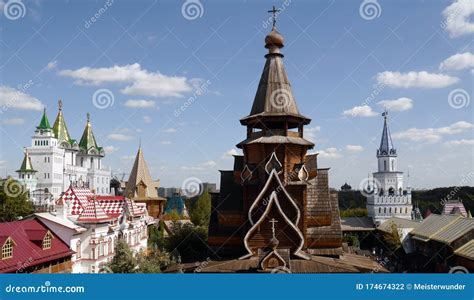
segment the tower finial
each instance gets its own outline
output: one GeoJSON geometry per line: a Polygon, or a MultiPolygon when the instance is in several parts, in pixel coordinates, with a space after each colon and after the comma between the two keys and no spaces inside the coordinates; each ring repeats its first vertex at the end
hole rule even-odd
{"type": "Polygon", "coordinates": [[[59,99],[58,102],[58,107],[60,111],[62,111],[63,103],[61,99],[59,99]]]}
{"type": "Polygon", "coordinates": [[[91,122],[90,121],[90,114],[88,111],[86,115],[87,119],[87,123],[91,122]]]}
{"type": "Polygon", "coordinates": [[[273,6],[272,10],[269,10],[268,13],[272,13],[272,27],[274,28],[276,24],[276,21],[277,15],[280,11],[280,9],[277,9],[273,4],[273,6]]]}
{"type": "Polygon", "coordinates": [[[382,113],[382,117],[383,116],[386,121],[388,117],[388,110],[386,110],[382,113]]]}

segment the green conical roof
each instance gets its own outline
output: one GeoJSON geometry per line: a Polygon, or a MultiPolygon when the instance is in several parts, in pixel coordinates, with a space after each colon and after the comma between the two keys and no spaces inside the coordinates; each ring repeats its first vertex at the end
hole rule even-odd
{"type": "Polygon", "coordinates": [[[53,132],[56,139],[58,139],[59,144],[60,144],[65,141],[69,144],[72,144],[72,140],[70,136],[63,116],[62,109],[62,102],[60,99],[58,103],[59,109],[58,114],[56,118],[55,122],[53,126],[53,132]]]}
{"type": "Polygon", "coordinates": [[[95,137],[93,133],[92,128],[90,121],[90,116],[88,112],[87,117],[87,122],[79,144],[79,147],[83,150],[87,151],[92,148],[99,150],[101,149],[97,144],[95,137]]]}
{"type": "Polygon", "coordinates": [[[18,172],[36,172],[38,171],[34,170],[32,165],[30,157],[27,151],[28,150],[25,150],[24,157],[23,161],[19,170],[15,171],[18,172]]]}
{"type": "Polygon", "coordinates": [[[37,127],[37,129],[42,129],[44,130],[51,129],[51,128],[46,112],[46,108],[44,108],[43,115],[41,119],[40,123],[37,127]]]}

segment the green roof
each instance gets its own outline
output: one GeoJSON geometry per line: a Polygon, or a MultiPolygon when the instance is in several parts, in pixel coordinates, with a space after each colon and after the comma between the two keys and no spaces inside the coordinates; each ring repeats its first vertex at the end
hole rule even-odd
{"type": "Polygon", "coordinates": [[[51,129],[51,128],[46,112],[46,108],[44,108],[43,115],[41,119],[40,123],[37,127],[37,129],[42,129],[44,130],[51,129]]]}
{"type": "Polygon", "coordinates": [[[25,151],[24,158],[22,163],[20,169],[15,172],[38,172],[32,168],[34,167],[32,166],[30,157],[27,151],[25,151]]]}
{"type": "Polygon", "coordinates": [[[58,139],[59,144],[66,142],[71,145],[73,144],[73,141],[70,136],[63,116],[62,109],[62,102],[63,101],[59,100],[59,111],[54,124],[53,127],[53,132],[56,139],[58,139]]]}
{"type": "Polygon", "coordinates": [[[88,151],[89,149],[94,148],[100,151],[102,148],[98,146],[95,137],[93,133],[91,124],[90,123],[90,116],[91,115],[87,114],[87,122],[83,134],[79,143],[79,147],[83,150],[88,151]]]}

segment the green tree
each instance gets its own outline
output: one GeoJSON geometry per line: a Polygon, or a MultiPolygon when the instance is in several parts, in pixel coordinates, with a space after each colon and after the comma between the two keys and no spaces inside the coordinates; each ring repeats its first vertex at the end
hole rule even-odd
{"type": "Polygon", "coordinates": [[[117,243],[115,247],[115,254],[112,260],[108,266],[113,273],[136,273],[138,264],[137,260],[134,256],[129,246],[125,241],[120,239],[117,243]]]}
{"type": "Polygon", "coordinates": [[[34,209],[32,204],[29,200],[28,192],[24,188],[18,181],[10,177],[9,177],[0,181],[0,222],[9,222],[17,220],[22,218],[33,213],[34,209]]]}
{"type": "Polygon", "coordinates": [[[190,212],[190,218],[193,223],[197,226],[203,226],[207,227],[209,223],[209,220],[211,212],[211,197],[207,189],[199,196],[199,197],[194,203],[190,212]]]}
{"type": "Polygon", "coordinates": [[[138,256],[138,264],[139,268],[138,273],[160,273],[171,264],[171,259],[169,253],[157,249],[152,251],[147,255],[144,253],[140,253],[138,256]]]}
{"type": "Polygon", "coordinates": [[[367,209],[365,208],[350,208],[352,209],[342,210],[340,211],[340,215],[342,218],[349,217],[364,217],[368,215],[367,209]]]}
{"type": "Polygon", "coordinates": [[[168,252],[181,256],[182,261],[195,261],[199,259],[205,259],[207,256],[208,245],[207,247],[207,229],[203,227],[199,227],[188,223],[184,224],[178,222],[174,222],[171,232],[167,239],[167,248],[168,252]]]}
{"type": "Polygon", "coordinates": [[[394,223],[390,224],[391,232],[384,235],[386,243],[390,250],[394,252],[398,250],[401,246],[401,241],[399,231],[396,224],[394,223]]]}

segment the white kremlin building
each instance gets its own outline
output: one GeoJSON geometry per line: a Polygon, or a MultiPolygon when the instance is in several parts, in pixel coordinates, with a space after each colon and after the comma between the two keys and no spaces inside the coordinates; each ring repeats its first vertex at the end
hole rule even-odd
{"type": "Polygon", "coordinates": [[[53,126],[51,127],[45,110],[39,125],[37,126],[31,142],[31,146],[25,149],[25,156],[21,168],[17,171],[19,179],[30,192],[30,197],[36,205],[52,205],[52,199],[56,199],[72,185],[86,186],[95,191],[97,195],[110,195],[111,170],[103,168],[102,161],[105,154],[103,148],[98,146],[92,130],[89,115],[81,138],[78,142],[70,136],[63,113],[62,104],[60,99],[58,113],[53,126]]]}
{"type": "Polygon", "coordinates": [[[388,112],[383,112],[384,124],[380,146],[377,150],[378,167],[378,171],[373,173],[373,188],[368,187],[371,192],[367,198],[367,204],[368,216],[372,218],[374,223],[378,226],[386,220],[392,217],[407,219],[412,219],[412,210],[413,210],[410,187],[404,189],[403,182],[403,172],[397,170],[397,153],[393,145],[387,122],[388,112]]]}

